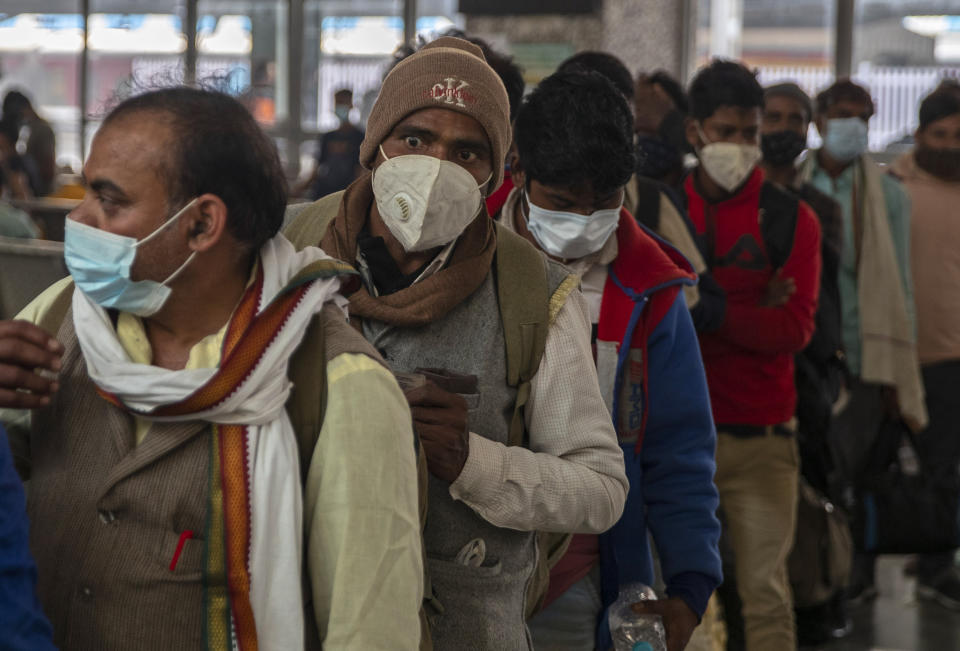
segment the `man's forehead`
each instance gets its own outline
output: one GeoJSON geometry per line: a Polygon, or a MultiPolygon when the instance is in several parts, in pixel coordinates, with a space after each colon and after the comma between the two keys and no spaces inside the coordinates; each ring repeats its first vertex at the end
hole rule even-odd
{"type": "Polygon", "coordinates": [[[850,99],[841,99],[830,106],[828,112],[834,113],[837,112],[844,112],[859,115],[870,113],[871,109],[869,104],[867,102],[850,99]]]}
{"type": "Polygon", "coordinates": [[[571,185],[567,184],[549,184],[533,180],[532,183],[536,183],[544,193],[558,196],[572,201],[588,203],[608,199],[620,192],[622,188],[616,188],[601,194],[595,193],[593,184],[587,181],[571,185]]]}
{"type": "Polygon", "coordinates": [[[161,124],[122,119],[107,124],[98,131],[93,140],[90,153],[84,166],[84,175],[89,184],[98,176],[109,175],[111,181],[120,186],[140,180],[146,175],[159,177],[171,151],[169,129],[161,124]]]}
{"type": "Polygon", "coordinates": [[[960,129],[960,113],[956,113],[944,116],[930,122],[927,126],[927,128],[952,129],[960,129]]]}
{"type": "Polygon", "coordinates": [[[757,121],[760,113],[760,107],[745,107],[728,105],[719,106],[711,117],[717,123],[735,123],[757,121]]]}
{"type": "Polygon", "coordinates": [[[785,95],[772,95],[765,98],[765,102],[764,109],[767,111],[774,110],[792,113],[797,113],[801,115],[806,115],[806,111],[802,103],[796,98],[785,95]]]}

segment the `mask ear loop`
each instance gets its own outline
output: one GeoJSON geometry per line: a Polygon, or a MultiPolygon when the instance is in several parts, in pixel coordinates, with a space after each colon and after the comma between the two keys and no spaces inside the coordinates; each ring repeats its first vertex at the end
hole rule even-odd
{"type": "Polygon", "coordinates": [[[697,121],[696,124],[698,134],[703,141],[705,146],[709,144],[713,144],[713,141],[708,138],[705,134],[699,121],[697,121]]]}
{"type": "Polygon", "coordinates": [[[172,273],[169,277],[160,284],[166,286],[167,286],[175,280],[194,258],[198,251],[193,251],[179,268],[172,273]]]}
{"type": "MultiPolygon", "coordinates": [[[[162,225],[152,233],[135,244],[135,248],[148,241],[164,230],[196,203],[199,197],[197,197],[189,202],[162,225]]],[[[196,255],[198,251],[193,251],[183,263],[169,276],[160,285],[167,286],[176,279],[192,260],[196,255]]]]}
{"type": "Polygon", "coordinates": [[[168,220],[149,235],[142,239],[136,242],[133,246],[135,248],[149,241],[165,230],[170,225],[196,203],[199,198],[198,196],[189,202],[172,216],[168,220]]]}

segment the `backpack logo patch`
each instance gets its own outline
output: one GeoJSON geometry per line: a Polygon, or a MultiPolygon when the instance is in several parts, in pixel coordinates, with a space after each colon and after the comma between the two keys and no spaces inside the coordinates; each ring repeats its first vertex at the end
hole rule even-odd
{"type": "Polygon", "coordinates": [[[444,78],[444,83],[435,83],[427,94],[435,100],[435,101],[450,105],[455,105],[462,108],[466,108],[467,103],[474,103],[477,99],[466,89],[471,85],[467,82],[453,77],[444,78]]]}

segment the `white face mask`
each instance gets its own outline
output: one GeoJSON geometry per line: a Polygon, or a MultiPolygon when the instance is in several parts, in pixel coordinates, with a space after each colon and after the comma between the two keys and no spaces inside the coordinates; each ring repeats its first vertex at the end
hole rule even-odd
{"type": "Polygon", "coordinates": [[[550,255],[564,259],[578,259],[600,250],[618,225],[622,202],[615,208],[598,210],[588,215],[545,209],[534,204],[524,190],[529,208],[529,215],[527,219],[527,227],[542,249],[550,255]]]}
{"type": "Polygon", "coordinates": [[[406,155],[387,158],[381,145],[380,150],[386,160],[373,173],[372,186],[380,216],[392,234],[408,252],[422,251],[447,244],[457,238],[476,217],[480,211],[482,203],[480,188],[488,183],[490,178],[479,186],[471,174],[455,163],[424,155],[406,155]]]}
{"type": "Polygon", "coordinates": [[[762,151],[758,145],[740,144],[721,142],[714,143],[707,138],[698,124],[697,128],[701,138],[706,144],[697,153],[700,163],[707,174],[721,187],[728,192],[732,192],[741,186],[751,174],[756,165],[762,159],[762,151]]]}

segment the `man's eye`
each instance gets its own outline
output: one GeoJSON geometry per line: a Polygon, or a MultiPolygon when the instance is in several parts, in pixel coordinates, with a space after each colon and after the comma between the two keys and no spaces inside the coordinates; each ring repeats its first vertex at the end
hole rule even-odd
{"type": "Polygon", "coordinates": [[[461,150],[458,154],[459,161],[468,163],[473,162],[478,158],[476,153],[471,151],[465,150],[461,150]]]}
{"type": "Polygon", "coordinates": [[[416,136],[408,136],[404,138],[408,147],[412,148],[416,148],[420,146],[422,142],[420,138],[416,136]]]}

